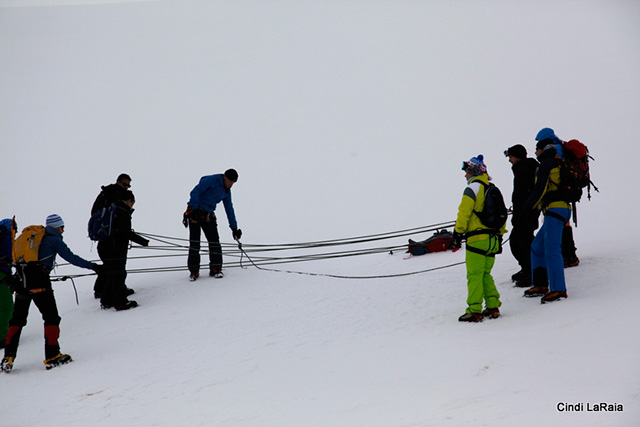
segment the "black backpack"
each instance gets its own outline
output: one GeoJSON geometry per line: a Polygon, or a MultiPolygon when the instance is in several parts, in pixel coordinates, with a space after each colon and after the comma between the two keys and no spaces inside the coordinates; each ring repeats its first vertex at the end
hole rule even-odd
{"type": "Polygon", "coordinates": [[[485,187],[485,203],[481,212],[473,211],[478,217],[483,225],[491,229],[500,230],[507,221],[508,213],[503,197],[499,189],[492,183],[487,184],[481,181],[477,181],[485,187]]]}
{"type": "Polygon", "coordinates": [[[101,208],[92,215],[88,224],[88,235],[91,240],[96,241],[101,241],[111,236],[114,230],[114,219],[117,208],[115,203],[112,203],[106,207],[101,208]]]}

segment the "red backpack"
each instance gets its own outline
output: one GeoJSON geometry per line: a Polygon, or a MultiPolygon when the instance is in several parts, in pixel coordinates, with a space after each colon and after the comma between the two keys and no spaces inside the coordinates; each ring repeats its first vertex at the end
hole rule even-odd
{"type": "Polygon", "coordinates": [[[445,251],[448,249],[452,238],[452,233],[445,229],[441,230],[437,230],[430,238],[420,242],[416,242],[409,238],[409,243],[407,252],[413,255],[422,255],[426,253],[431,253],[445,251]]]}
{"type": "Polygon", "coordinates": [[[593,183],[590,178],[589,159],[594,160],[589,154],[589,151],[586,145],[576,139],[571,140],[563,143],[564,162],[564,166],[573,176],[571,180],[575,182],[580,189],[587,187],[588,200],[591,196],[590,191],[592,186],[597,193],[598,189],[593,183]]]}

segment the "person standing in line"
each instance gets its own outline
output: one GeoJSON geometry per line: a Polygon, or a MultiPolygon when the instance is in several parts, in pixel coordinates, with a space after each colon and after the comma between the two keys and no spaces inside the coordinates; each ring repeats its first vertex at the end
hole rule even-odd
{"type": "Polygon", "coordinates": [[[576,253],[577,249],[575,245],[573,234],[573,228],[571,225],[571,221],[567,221],[563,229],[562,238],[562,252],[564,267],[565,268],[573,267],[578,266],[580,261],[576,253]]]}
{"type": "Polygon", "coordinates": [[[191,191],[187,209],[183,216],[183,225],[189,228],[189,253],[187,262],[191,281],[195,281],[199,277],[200,263],[200,246],[201,230],[205,234],[209,247],[209,275],[216,278],[223,278],[222,267],[223,259],[215,212],[216,206],[219,202],[223,203],[233,238],[238,241],[242,235],[242,231],[238,228],[231,196],[231,188],[237,182],[238,174],[235,169],[229,169],[223,174],[217,174],[202,177],[197,185],[191,191]]]}
{"type": "Polygon", "coordinates": [[[533,190],[536,172],[539,163],[535,159],[527,157],[527,153],[525,147],[519,144],[507,149],[504,153],[511,165],[514,176],[512,198],[512,228],[509,240],[511,252],[520,266],[520,270],[511,277],[518,287],[531,287],[531,258],[530,251],[535,231],[538,227],[539,211],[525,208],[525,202],[533,190]]]}
{"type": "MultiPolygon", "coordinates": [[[[131,178],[127,173],[122,173],[117,178],[115,183],[104,186],[101,187],[101,191],[94,201],[91,210],[91,216],[101,209],[109,206],[113,203],[117,203],[123,200],[127,192],[131,186],[131,178]]],[[[99,299],[101,298],[103,293],[105,284],[107,279],[105,274],[100,273],[97,277],[94,286],[94,298],[99,299]]],[[[134,293],[134,289],[128,289],[128,296],[134,293]]],[[[99,251],[97,252],[103,263],[105,261],[99,251]]]]}
{"type": "Polygon", "coordinates": [[[13,313],[13,301],[12,282],[13,278],[12,273],[12,255],[13,233],[17,228],[17,224],[10,219],[3,219],[0,223],[0,348],[4,348],[10,319],[13,313]]]}
{"type": "Polygon", "coordinates": [[[499,231],[491,229],[483,224],[477,214],[484,209],[485,201],[485,185],[489,186],[489,179],[486,166],[483,161],[484,156],[480,155],[464,162],[462,166],[467,182],[458,211],[458,215],[449,249],[456,250],[461,247],[462,241],[466,237],[466,248],[465,261],[467,270],[468,306],[464,313],[458,320],[462,322],[481,322],[484,317],[497,318],[501,315],[499,308],[502,304],[491,271],[495,262],[495,255],[501,251],[501,237],[506,231],[504,224],[499,231]],[[482,311],[483,299],[486,304],[486,309],[482,311]]]}
{"type": "Polygon", "coordinates": [[[98,243],[98,251],[104,263],[102,275],[106,279],[104,285],[101,301],[102,308],[114,308],[118,311],[127,310],[138,306],[137,302],[126,298],[131,294],[125,283],[127,274],[126,269],[127,258],[129,247],[129,242],[132,241],[146,247],[150,242],[136,233],[132,228],[132,215],[134,211],[135,197],[131,191],[127,191],[121,200],[116,203],[116,211],[114,215],[113,231],[111,235],[98,243]]]}
{"type": "Polygon", "coordinates": [[[116,203],[124,198],[125,194],[131,187],[131,178],[127,173],[122,173],[117,178],[115,183],[104,186],[101,187],[101,191],[92,205],[91,214],[92,215],[102,208],[108,206],[112,203],[116,203]]]}
{"type": "Polygon", "coordinates": [[[60,255],[63,259],[78,267],[99,271],[102,266],[86,260],[73,253],[63,241],[64,223],[62,218],[56,214],[47,216],[45,231],[38,252],[38,261],[30,262],[18,273],[22,275],[23,286],[16,293],[13,315],[10,321],[5,346],[4,357],[0,363],[0,371],[7,373],[12,370],[17,353],[21,333],[23,328],[27,323],[29,308],[33,301],[41,313],[44,322],[45,354],[44,364],[47,369],[73,361],[69,354],[61,354],[58,340],[60,333],[60,319],[50,277],[51,272],[55,265],[56,255],[60,255]]]}
{"type": "Polygon", "coordinates": [[[542,210],[544,218],[542,226],[538,231],[531,246],[532,287],[524,292],[524,296],[531,297],[541,296],[541,303],[556,301],[567,297],[567,293],[564,272],[564,266],[561,249],[562,233],[565,223],[571,218],[571,205],[561,198],[560,190],[560,173],[558,161],[556,157],[560,151],[562,142],[550,128],[543,128],[536,137],[536,155],[540,165],[536,174],[536,182],[532,193],[525,203],[527,209],[542,210]]]}

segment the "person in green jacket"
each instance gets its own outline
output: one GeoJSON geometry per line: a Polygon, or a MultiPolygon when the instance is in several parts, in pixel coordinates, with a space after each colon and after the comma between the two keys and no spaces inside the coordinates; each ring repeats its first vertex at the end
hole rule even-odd
{"type": "Polygon", "coordinates": [[[458,209],[458,213],[450,248],[455,251],[461,247],[462,240],[466,238],[466,251],[465,259],[467,274],[468,295],[467,302],[468,306],[464,314],[458,318],[461,322],[481,322],[484,317],[495,318],[500,316],[499,308],[501,305],[500,296],[491,273],[495,260],[495,255],[501,251],[501,236],[507,231],[504,225],[498,230],[491,229],[483,224],[476,213],[483,211],[485,200],[485,185],[489,185],[489,178],[482,154],[463,162],[462,169],[465,173],[467,184],[458,209]],[[487,308],[483,311],[483,300],[487,308]]]}
{"type": "Polygon", "coordinates": [[[12,252],[13,232],[17,226],[11,219],[4,219],[0,221],[0,348],[4,348],[9,324],[13,311],[13,293],[11,289],[12,271],[12,252]]]}

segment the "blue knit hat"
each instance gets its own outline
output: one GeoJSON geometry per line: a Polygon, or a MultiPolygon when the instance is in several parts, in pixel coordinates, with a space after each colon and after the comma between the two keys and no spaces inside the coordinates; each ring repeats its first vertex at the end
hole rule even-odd
{"type": "Polygon", "coordinates": [[[56,214],[52,214],[47,217],[46,222],[46,226],[53,227],[53,228],[62,227],[64,226],[64,223],[63,219],[58,215],[56,214]]]}

